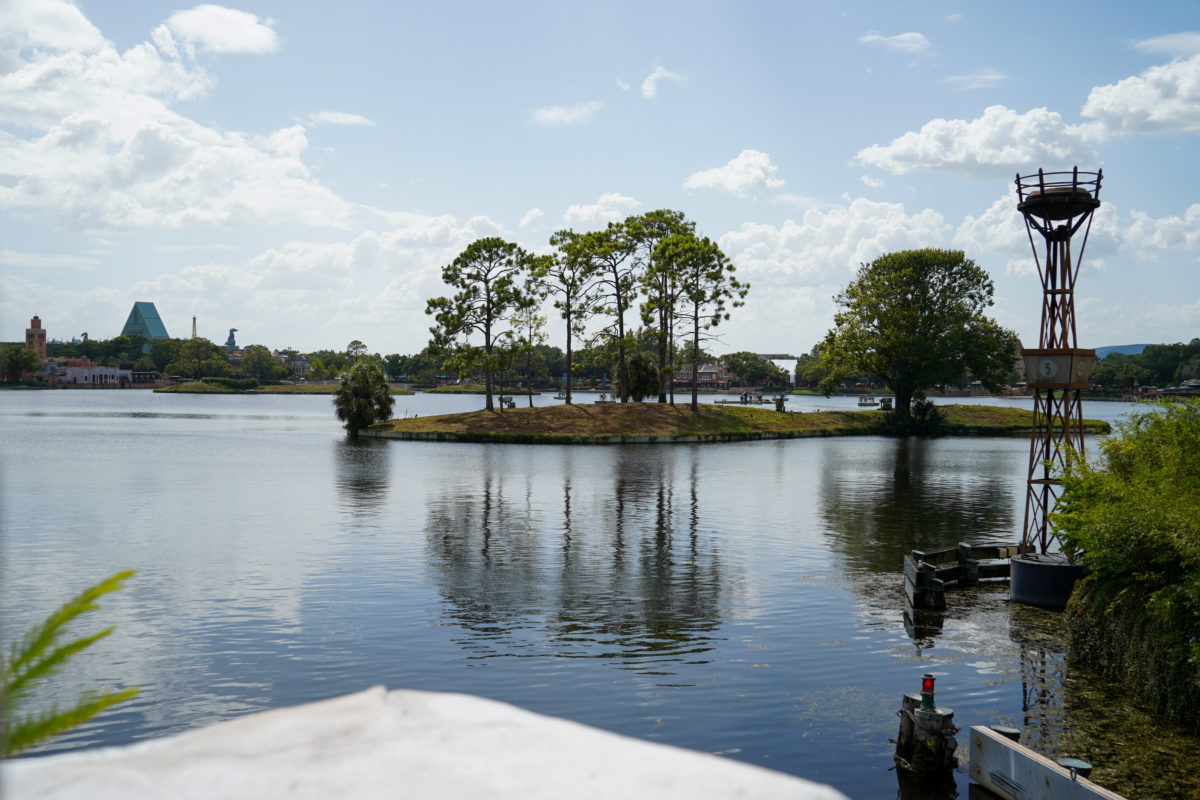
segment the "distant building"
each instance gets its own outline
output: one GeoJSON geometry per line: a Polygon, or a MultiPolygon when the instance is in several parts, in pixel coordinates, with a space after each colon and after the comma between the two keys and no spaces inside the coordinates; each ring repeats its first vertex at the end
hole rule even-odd
{"type": "Polygon", "coordinates": [[[170,338],[153,302],[135,302],[127,320],[121,332],[121,336],[141,335],[151,339],[165,339],[170,338]]]}
{"type": "Polygon", "coordinates": [[[125,388],[136,382],[146,382],[145,378],[138,381],[131,370],[114,367],[101,366],[86,358],[53,358],[46,361],[37,375],[38,378],[52,384],[69,388],[125,388]]]}
{"type": "Polygon", "coordinates": [[[40,317],[36,315],[31,318],[30,327],[26,329],[25,348],[35,351],[40,359],[46,360],[46,332],[41,325],[40,317]]]}

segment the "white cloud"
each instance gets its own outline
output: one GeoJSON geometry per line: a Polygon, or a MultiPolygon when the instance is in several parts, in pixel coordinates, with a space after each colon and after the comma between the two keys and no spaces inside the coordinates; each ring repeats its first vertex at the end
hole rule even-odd
{"type": "Polygon", "coordinates": [[[897,175],[919,170],[944,170],[982,177],[992,177],[1036,164],[1086,164],[1095,162],[1096,156],[1086,142],[1092,131],[1086,127],[1065,124],[1058,113],[1040,107],[1021,114],[1000,105],[987,107],[982,116],[972,121],[936,119],[926,123],[918,132],[909,132],[885,145],[873,145],[859,151],[855,159],[861,164],[875,166],[897,175]]]}
{"type": "Polygon", "coordinates": [[[859,265],[890,251],[942,245],[946,226],[942,216],[929,208],[909,216],[901,204],[875,202],[864,198],[854,198],[846,204],[805,213],[801,221],[788,220],[779,227],[758,223],[746,223],[720,237],[719,244],[744,276],[753,283],[771,286],[813,286],[843,284],[859,265]]]}
{"type": "Polygon", "coordinates": [[[1038,275],[1037,261],[1032,257],[1025,258],[1011,259],[1006,262],[1005,269],[1006,274],[1024,278],[1038,275]]]}
{"type": "Polygon", "coordinates": [[[1164,54],[1179,57],[1187,57],[1200,54],[1200,32],[1182,32],[1141,40],[1135,43],[1135,48],[1142,52],[1157,54],[1164,54]]]}
{"type": "Polygon", "coordinates": [[[684,82],[683,77],[676,73],[671,72],[660,66],[656,66],[654,70],[645,78],[641,86],[641,94],[646,99],[656,99],[658,92],[658,83],[665,80],[680,83],[684,82]]]}
{"type": "Polygon", "coordinates": [[[539,208],[532,208],[524,214],[519,223],[519,228],[524,229],[536,225],[544,217],[544,212],[539,208]]]}
{"type": "Polygon", "coordinates": [[[631,85],[620,78],[617,78],[615,82],[618,87],[623,91],[628,91],[631,87],[631,85]]]}
{"type": "Polygon", "coordinates": [[[641,204],[633,198],[616,193],[605,193],[600,196],[595,204],[571,204],[563,215],[563,222],[568,228],[584,230],[602,228],[609,222],[622,219],[635,211],[641,204]]]}
{"type": "Polygon", "coordinates": [[[860,176],[860,181],[869,188],[882,188],[886,185],[883,180],[867,175],[860,176]]]}
{"type": "Polygon", "coordinates": [[[977,69],[962,75],[952,76],[942,79],[941,83],[948,85],[954,90],[963,91],[990,88],[1000,85],[1008,80],[1008,75],[994,68],[988,67],[977,69]]]}
{"type": "Polygon", "coordinates": [[[891,52],[912,55],[923,55],[932,52],[932,45],[928,38],[918,32],[908,32],[889,36],[885,36],[875,31],[871,31],[859,37],[857,41],[861,44],[880,47],[891,52]]]}
{"type": "Polygon", "coordinates": [[[154,38],[120,53],[109,44],[95,50],[60,53],[37,49],[22,54],[17,66],[0,76],[0,120],[13,126],[0,140],[0,173],[8,177],[0,187],[0,208],[43,208],[61,224],[74,229],[196,225],[283,224],[343,225],[353,210],[350,205],[313,179],[303,159],[308,143],[304,128],[298,124],[263,136],[226,132],[199,124],[171,109],[171,103],[203,96],[214,85],[209,73],[164,45],[174,41],[164,28],[154,38]]]}
{"type": "Polygon", "coordinates": [[[216,53],[266,54],[276,52],[279,48],[279,40],[270,20],[260,21],[255,14],[211,4],[203,4],[188,10],[174,12],[165,24],[179,40],[205,51],[216,53]]]}
{"type": "Polygon", "coordinates": [[[743,198],[749,190],[758,187],[775,190],[782,188],[785,181],[776,177],[777,167],[771,163],[769,154],[747,148],[732,160],[723,166],[700,171],[692,174],[683,183],[684,189],[715,189],[743,198]]]}
{"type": "Polygon", "coordinates": [[[1193,204],[1187,208],[1182,217],[1175,216],[1153,219],[1143,212],[1135,211],[1131,213],[1131,222],[1124,234],[1124,244],[1131,252],[1154,251],[1176,251],[1191,250],[1200,247],[1200,204],[1193,204]]]}
{"type": "Polygon", "coordinates": [[[591,101],[569,106],[552,106],[530,110],[531,121],[537,124],[550,127],[580,124],[591,120],[604,106],[603,102],[595,101],[591,101]]]}
{"type": "Polygon", "coordinates": [[[1007,192],[993,203],[988,209],[978,216],[967,215],[957,229],[952,240],[954,246],[965,251],[970,255],[982,252],[1013,254],[1028,254],[1030,250],[1028,234],[1022,214],[1017,209],[1017,197],[1014,185],[1007,192]]]}
{"type": "Polygon", "coordinates": [[[374,126],[375,122],[367,117],[356,114],[336,111],[322,110],[309,115],[309,122],[314,125],[327,124],[345,126],[374,126]]]}
{"type": "Polygon", "coordinates": [[[1179,131],[1200,131],[1200,54],[1185,60],[1177,60],[1165,65],[1151,67],[1137,76],[1126,78],[1114,84],[1092,88],[1082,110],[1083,116],[1098,120],[1108,131],[1121,134],[1179,131]]]}
{"type": "Polygon", "coordinates": [[[41,0],[37,2],[23,2],[17,0],[0,3],[0,30],[27,46],[38,48],[47,47],[60,51],[92,52],[108,44],[100,32],[75,5],[65,0],[41,0]]]}
{"type": "Polygon", "coordinates": [[[960,13],[953,13],[944,17],[944,21],[951,24],[957,23],[961,21],[964,16],[960,13]]]}
{"type": "Polygon", "coordinates": [[[1134,296],[1125,296],[1115,300],[1089,298],[1080,303],[1080,341],[1107,343],[1144,341],[1149,342],[1168,342],[1184,340],[1194,334],[1181,332],[1193,332],[1200,328],[1200,299],[1189,302],[1183,297],[1178,298],[1183,302],[1175,303],[1134,296]]]}
{"type": "MultiPolygon", "coordinates": [[[[971,257],[980,257],[984,254],[999,254],[1016,258],[1009,260],[1006,269],[1011,274],[1025,275],[1036,272],[1032,258],[1029,233],[1026,228],[1023,215],[1017,210],[1017,198],[1015,186],[1010,186],[1006,193],[996,200],[988,209],[978,216],[967,215],[956,230],[952,239],[953,246],[963,250],[971,257]]],[[[1126,235],[1120,222],[1117,208],[1112,203],[1104,203],[1093,215],[1083,267],[1090,270],[1097,268],[1100,256],[1117,254],[1126,235]]],[[[1044,257],[1044,239],[1034,230],[1033,241],[1038,248],[1038,257],[1044,257]]],[[[1078,255],[1082,232],[1076,238],[1074,252],[1078,255]]]]}
{"type": "Polygon", "coordinates": [[[97,259],[92,257],[69,254],[36,253],[7,250],[0,250],[0,264],[7,269],[22,269],[52,270],[67,269],[86,271],[91,270],[102,263],[97,259]]]}

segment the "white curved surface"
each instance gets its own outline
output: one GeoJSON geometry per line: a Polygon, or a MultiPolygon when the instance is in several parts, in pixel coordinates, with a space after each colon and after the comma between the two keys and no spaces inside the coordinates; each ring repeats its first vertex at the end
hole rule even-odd
{"type": "Polygon", "coordinates": [[[805,800],[845,800],[845,796],[828,786],[715,756],[630,738],[468,695],[375,688],[321,702],[263,712],[173,736],[131,745],[0,763],[4,794],[9,800],[76,798],[95,800],[215,800],[222,798],[324,800],[331,798],[560,798],[793,798],[805,800]]]}

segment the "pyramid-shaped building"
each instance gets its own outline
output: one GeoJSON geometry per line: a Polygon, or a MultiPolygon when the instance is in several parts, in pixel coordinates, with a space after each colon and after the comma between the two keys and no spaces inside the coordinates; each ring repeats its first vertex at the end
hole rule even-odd
{"type": "Polygon", "coordinates": [[[135,302],[127,320],[121,332],[121,336],[141,335],[151,339],[165,339],[170,338],[153,302],[135,302]]]}

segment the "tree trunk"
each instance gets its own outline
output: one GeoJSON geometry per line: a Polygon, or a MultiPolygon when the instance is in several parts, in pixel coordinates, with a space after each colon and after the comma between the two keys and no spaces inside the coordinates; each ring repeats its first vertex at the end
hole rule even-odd
{"type": "Polygon", "coordinates": [[[693,316],[694,324],[692,354],[692,364],[693,368],[691,402],[690,407],[693,412],[698,412],[698,376],[699,366],[698,362],[699,348],[699,308],[698,305],[694,308],[694,314],[693,316]]]}
{"type": "Polygon", "coordinates": [[[895,389],[895,412],[900,418],[909,419],[911,416],[911,403],[914,392],[910,389],[895,389]]]}
{"type": "Polygon", "coordinates": [[[623,316],[624,310],[619,299],[618,302],[618,379],[620,386],[620,402],[627,403],[629,399],[628,382],[628,373],[626,359],[623,320],[623,316]]]}
{"type": "Polygon", "coordinates": [[[667,403],[667,386],[666,381],[668,377],[666,369],[668,345],[667,322],[669,318],[669,310],[665,307],[660,309],[659,318],[660,327],[659,334],[659,393],[658,402],[663,404],[667,403]]]}
{"type": "Polygon", "coordinates": [[[566,405],[572,405],[571,391],[572,381],[572,339],[573,337],[571,324],[572,320],[572,311],[570,299],[565,299],[565,316],[567,327],[567,340],[566,353],[564,391],[566,405]]]}

